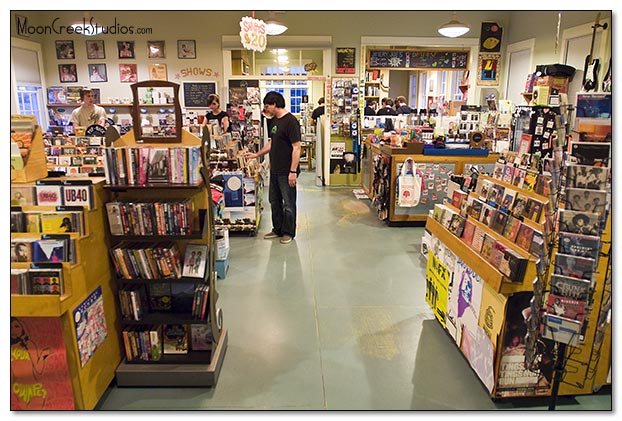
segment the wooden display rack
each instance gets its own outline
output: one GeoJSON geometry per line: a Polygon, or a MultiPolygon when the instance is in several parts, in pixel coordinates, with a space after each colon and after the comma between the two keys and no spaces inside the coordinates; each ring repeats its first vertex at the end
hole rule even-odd
{"type": "MultiPolygon", "coordinates": [[[[109,253],[106,245],[103,207],[104,201],[103,178],[89,178],[93,183],[94,208],[90,210],[84,209],[86,232],[82,237],[75,233],[69,235],[76,240],[77,264],[63,263],[63,275],[65,290],[64,295],[11,295],[11,317],[55,317],[60,318],[63,331],[63,339],[65,344],[68,370],[71,378],[75,406],[76,410],[92,410],[96,405],[114,378],[114,371],[121,359],[121,352],[114,287],[107,259],[101,259],[109,253]],[[81,365],[77,347],[77,340],[72,311],[79,305],[98,287],[102,288],[107,334],[105,339],[85,365],[81,365]]],[[[10,237],[40,237],[41,233],[12,233],[10,237]]],[[[30,263],[11,263],[11,268],[28,268],[30,263]]],[[[37,207],[31,206],[23,209],[45,209],[50,207],[37,207]]]]}
{"type": "MultiPolygon", "coordinates": [[[[27,183],[42,179],[48,176],[47,165],[47,160],[45,152],[42,131],[40,126],[36,125],[31,144],[29,155],[23,169],[17,169],[11,168],[11,183],[27,183]]],[[[11,120],[32,120],[31,116],[12,115],[11,120]]]]}
{"type": "MultiPolygon", "coordinates": [[[[605,293],[604,288],[608,260],[611,249],[611,215],[609,215],[608,223],[601,240],[602,248],[599,260],[592,301],[592,313],[586,321],[585,340],[577,347],[568,346],[566,354],[565,372],[559,391],[559,395],[590,394],[606,383],[607,372],[611,362],[611,324],[607,326],[599,343],[595,342],[601,308],[605,293]]],[[[506,278],[484,258],[430,216],[427,216],[426,228],[444,244],[461,260],[482,278],[484,282],[496,292],[507,297],[515,293],[533,291],[532,281],[536,278],[536,265],[537,259],[484,224],[469,217],[468,219],[487,234],[529,259],[526,272],[522,283],[515,283],[506,278]]],[[[516,187],[481,173],[478,182],[486,180],[513,190],[519,190],[521,195],[543,202],[543,212],[540,220],[536,222],[526,219],[522,221],[544,234],[544,223],[548,198],[516,187]]],[[[502,357],[502,339],[506,333],[503,327],[497,336],[495,358],[494,386],[490,393],[490,397],[497,398],[497,388],[502,357]]],[[[449,203],[444,204],[455,212],[460,212],[449,203]]],[[[503,314],[503,326],[507,315],[503,314]]],[[[470,196],[477,196],[472,191],[470,196]]]]}
{"type": "MultiPolygon", "coordinates": [[[[209,270],[209,322],[211,326],[215,344],[206,359],[205,352],[198,352],[181,355],[168,355],[169,359],[165,362],[128,362],[124,358],[116,369],[117,385],[121,387],[151,387],[155,386],[172,387],[211,387],[216,385],[220,372],[226,351],[228,339],[227,329],[222,326],[222,312],[216,309],[218,294],[216,287],[217,274],[214,268],[215,239],[213,225],[213,208],[211,204],[211,193],[204,180],[202,187],[194,196],[195,203],[203,203],[207,208],[207,219],[204,231],[207,231],[210,260],[206,270],[209,270]]],[[[180,189],[178,184],[174,186],[163,183],[159,188],[153,189],[137,186],[123,186],[111,185],[105,186],[113,192],[120,193],[131,191],[132,198],[162,199],[162,189],[170,189],[167,193],[167,197],[176,197],[175,193],[185,195],[188,189],[180,189]]],[[[194,135],[185,130],[181,130],[181,143],[158,143],[153,146],[160,148],[186,146],[201,146],[206,143],[194,135]]],[[[131,130],[113,143],[114,147],[125,146],[130,147],[145,146],[149,143],[136,143],[134,132],[131,130]]],[[[202,175],[205,167],[205,156],[202,169],[202,175]]]]}

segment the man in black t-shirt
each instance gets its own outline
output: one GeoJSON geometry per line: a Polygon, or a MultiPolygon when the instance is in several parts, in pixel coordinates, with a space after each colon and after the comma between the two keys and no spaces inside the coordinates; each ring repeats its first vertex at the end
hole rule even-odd
{"type": "Polygon", "coordinates": [[[317,121],[321,115],[325,114],[325,108],[324,104],[325,100],[322,96],[318,101],[319,106],[313,110],[312,117],[311,116],[313,125],[316,125],[317,121]]]}
{"type": "Polygon", "coordinates": [[[297,177],[300,171],[299,162],[301,149],[300,142],[301,138],[300,125],[296,117],[286,110],[284,97],[280,93],[272,91],[267,93],[263,100],[264,107],[263,111],[264,115],[273,120],[268,124],[270,141],[257,153],[246,153],[245,157],[253,159],[268,153],[270,158],[270,174],[269,197],[272,213],[272,231],[264,236],[264,239],[280,238],[280,243],[286,244],[292,241],[296,233],[296,185],[297,177]]]}

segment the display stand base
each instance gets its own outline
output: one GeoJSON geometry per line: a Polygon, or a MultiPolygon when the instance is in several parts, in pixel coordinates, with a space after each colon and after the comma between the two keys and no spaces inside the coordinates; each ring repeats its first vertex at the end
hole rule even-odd
{"type": "Polygon", "coordinates": [[[119,387],[211,387],[216,385],[226,351],[228,339],[227,330],[223,328],[210,364],[170,364],[128,363],[124,360],[118,367],[116,371],[116,382],[119,387]]]}

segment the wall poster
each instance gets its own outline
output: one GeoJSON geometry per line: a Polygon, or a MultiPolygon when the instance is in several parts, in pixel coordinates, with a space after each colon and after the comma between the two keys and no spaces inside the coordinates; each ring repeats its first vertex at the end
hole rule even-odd
{"type": "Polygon", "coordinates": [[[104,311],[102,291],[100,286],[83,301],[73,312],[73,319],[75,324],[76,336],[81,365],[83,367],[93,355],[96,350],[103,342],[107,335],[107,328],[104,311]]]}
{"type": "Polygon", "coordinates": [[[478,58],[478,65],[477,84],[484,86],[499,85],[500,63],[501,54],[480,54],[478,58]]]}
{"type": "Polygon", "coordinates": [[[355,60],[356,48],[336,48],[336,74],[355,74],[355,60]]]}

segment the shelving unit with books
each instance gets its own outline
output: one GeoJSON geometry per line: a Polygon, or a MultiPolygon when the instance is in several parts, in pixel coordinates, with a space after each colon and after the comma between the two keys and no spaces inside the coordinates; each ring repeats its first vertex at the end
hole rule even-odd
{"type": "MultiPolygon", "coordinates": [[[[104,178],[73,178],[41,179],[57,187],[60,201],[57,206],[42,205],[38,200],[37,188],[45,198],[48,184],[23,183],[11,185],[11,235],[12,251],[11,274],[11,317],[29,330],[29,335],[41,350],[49,345],[54,350],[53,359],[60,365],[54,369],[45,370],[38,379],[50,398],[65,391],[63,407],[28,407],[32,409],[72,409],[89,410],[93,409],[114,377],[114,371],[121,359],[120,338],[116,330],[117,319],[114,295],[115,288],[108,264],[101,256],[107,253],[104,225],[104,178]],[[55,331],[54,325],[58,327],[60,337],[50,337],[48,332],[55,331]],[[80,204],[74,200],[77,195],[87,200],[80,204]],[[65,200],[63,188],[67,188],[69,200],[65,200]],[[69,389],[58,388],[59,382],[67,385],[69,389]],[[49,331],[39,330],[45,324],[49,331]],[[58,375],[66,370],[66,376],[58,375]],[[76,194],[76,186],[81,193],[76,194]]],[[[26,408],[21,393],[11,397],[12,409],[26,408]]],[[[12,382],[23,383],[21,376],[27,374],[16,369],[12,382]]]]}
{"type": "Polygon", "coordinates": [[[222,311],[217,308],[216,273],[214,269],[214,225],[209,178],[205,180],[209,166],[209,133],[205,130],[206,142],[185,131],[181,132],[181,143],[161,143],[151,146],[136,141],[132,130],[106,149],[107,190],[113,195],[106,205],[111,246],[111,262],[119,287],[118,302],[121,315],[121,334],[126,357],[116,370],[117,384],[121,386],[214,386],[217,381],[227,345],[227,331],[222,325],[222,311]]]}

